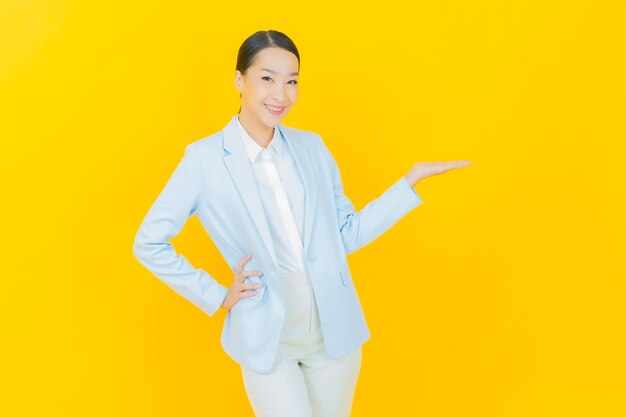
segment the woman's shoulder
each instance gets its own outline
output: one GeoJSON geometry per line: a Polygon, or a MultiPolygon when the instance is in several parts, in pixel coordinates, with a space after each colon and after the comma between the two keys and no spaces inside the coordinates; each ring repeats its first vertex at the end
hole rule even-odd
{"type": "Polygon", "coordinates": [[[188,147],[192,147],[198,152],[204,152],[202,153],[220,151],[220,154],[223,148],[222,131],[218,131],[208,135],[194,140],[187,144],[188,147]]]}

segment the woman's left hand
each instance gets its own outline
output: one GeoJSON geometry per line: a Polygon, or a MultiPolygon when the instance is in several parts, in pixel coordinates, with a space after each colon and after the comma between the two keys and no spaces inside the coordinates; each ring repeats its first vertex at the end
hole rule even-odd
{"type": "Polygon", "coordinates": [[[449,170],[466,166],[471,164],[471,162],[466,160],[459,160],[455,161],[449,161],[443,162],[439,161],[431,162],[417,162],[405,176],[408,183],[412,186],[416,184],[422,179],[429,176],[440,174],[449,170]]]}

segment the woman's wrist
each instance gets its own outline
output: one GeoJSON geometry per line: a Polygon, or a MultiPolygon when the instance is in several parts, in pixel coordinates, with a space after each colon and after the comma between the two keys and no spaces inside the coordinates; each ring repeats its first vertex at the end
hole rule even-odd
{"type": "Polygon", "coordinates": [[[409,174],[405,174],[404,177],[408,184],[412,186],[412,187],[416,185],[418,183],[419,179],[420,178],[414,178],[416,177],[409,174]]]}

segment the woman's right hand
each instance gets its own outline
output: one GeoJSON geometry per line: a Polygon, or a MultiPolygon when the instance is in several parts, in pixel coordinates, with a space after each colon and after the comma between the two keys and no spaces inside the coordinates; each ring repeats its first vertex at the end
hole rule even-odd
{"type": "Polygon", "coordinates": [[[458,160],[454,161],[449,161],[443,162],[439,161],[431,162],[419,162],[413,165],[410,171],[404,176],[407,182],[412,186],[416,185],[420,180],[429,176],[437,175],[452,169],[463,167],[471,164],[471,161],[465,160],[458,160]]]}
{"type": "Polygon", "coordinates": [[[241,259],[237,267],[236,274],[233,279],[233,283],[230,287],[222,304],[221,307],[229,310],[240,300],[245,297],[255,296],[256,291],[244,292],[244,290],[254,290],[262,287],[264,284],[244,284],[244,280],[249,276],[255,275],[260,276],[264,274],[260,271],[250,270],[243,270],[244,265],[251,259],[252,255],[250,254],[241,259]]]}

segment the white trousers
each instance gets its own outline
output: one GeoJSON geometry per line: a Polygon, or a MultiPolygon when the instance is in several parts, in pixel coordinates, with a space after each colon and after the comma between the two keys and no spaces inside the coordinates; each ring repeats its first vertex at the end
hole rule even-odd
{"type": "Polygon", "coordinates": [[[339,359],[332,359],[327,355],[323,342],[319,316],[312,287],[307,271],[292,271],[281,275],[281,281],[285,290],[286,300],[286,315],[282,331],[276,360],[270,373],[262,374],[241,366],[245,390],[256,417],[349,417],[361,364],[362,352],[361,346],[339,359]]]}

